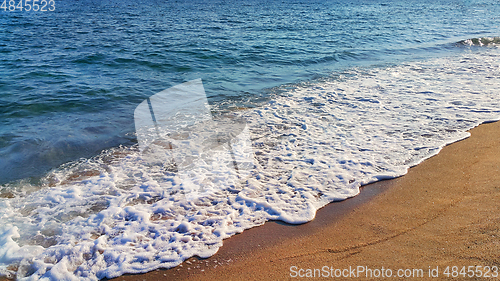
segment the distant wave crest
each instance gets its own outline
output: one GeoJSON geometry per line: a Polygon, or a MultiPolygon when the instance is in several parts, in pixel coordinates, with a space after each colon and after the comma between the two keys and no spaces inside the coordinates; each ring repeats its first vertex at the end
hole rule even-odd
{"type": "Polygon", "coordinates": [[[480,38],[474,38],[460,41],[457,43],[461,45],[474,46],[500,46],[500,37],[484,37],[480,38]]]}

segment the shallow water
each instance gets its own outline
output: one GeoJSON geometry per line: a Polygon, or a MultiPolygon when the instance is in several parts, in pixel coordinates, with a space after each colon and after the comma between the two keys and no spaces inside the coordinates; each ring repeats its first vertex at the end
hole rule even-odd
{"type": "Polygon", "coordinates": [[[223,102],[248,107],[287,84],[307,81],[330,75],[332,71],[341,71],[351,66],[393,63],[460,52],[455,43],[465,39],[499,36],[498,17],[499,9],[497,1],[354,1],[347,3],[343,1],[249,1],[237,6],[231,1],[192,1],[188,3],[147,1],[142,4],[131,1],[110,2],[92,1],[58,1],[56,10],[50,13],[16,12],[3,12],[0,21],[0,156],[0,184],[29,177],[35,180],[54,167],[81,157],[92,157],[103,149],[135,143],[132,111],[144,99],[162,90],[193,79],[202,78],[211,104],[216,108],[223,102]]]}
{"type": "Polygon", "coordinates": [[[446,144],[469,136],[465,131],[483,122],[500,119],[499,93],[500,69],[498,42],[498,3],[469,1],[409,2],[388,1],[320,2],[248,2],[244,5],[222,2],[122,4],[78,1],[59,3],[55,13],[2,12],[0,41],[0,184],[0,272],[34,280],[41,278],[101,278],[174,266],[194,255],[205,257],[217,252],[223,239],[271,219],[301,224],[313,219],[317,209],[330,202],[357,195],[362,184],[403,175],[408,168],[437,153],[446,144]],[[201,77],[214,120],[244,120],[254,163],[244,172],[239,168],[233,155],[224,152],[236,143],[225,143],[213,152],[184,178],[179,168],[141,153],[134,127],[134,110],[144,100],[166,88],[201,77]],[[188,192],[186,177],[205,191],[201,193],[188,192]]]}

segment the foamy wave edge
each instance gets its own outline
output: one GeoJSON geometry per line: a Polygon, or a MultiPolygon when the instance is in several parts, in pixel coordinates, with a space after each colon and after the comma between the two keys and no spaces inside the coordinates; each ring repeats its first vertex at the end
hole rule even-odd
{"type": "Polygon", "coordinates": [[[256,161],[256,168],[245,182],[226,182],[231,175],[215,177],[205,184],[215,192],[193,200],[184,192],[177,176],[159,163],[146,162],[135,147],[122,147],[108,150],[93,158],[63,165],[45,177],[41,186],[31,186],[24,182],[3,186],[0,214],[4,223],[0,227],[0,261],[2,274],[14,276],[21,280],[65,279],[70,280],[112,278],[127,273],[141,273],[156,269],[174,267],[191,256],[210,257],[221,247],[223,239],[270,220],[280,220],[290,223],[304,223],[313,219],[317,210],[328,203],[357,195],[361,185],[406,174],[408,168],[438,153],[445,145],[467,137],[466,131],[486,121],[496,121],[500,118],[498,84],[500,67],[496,49],[464,54],[458,57],[442,58],[383,68],[353,69],[341,74],[339,78],[311,82],[277,95],[268,103],[253,109],[230,112],[237,117],[245,119],[249,127],[256,161]]]}

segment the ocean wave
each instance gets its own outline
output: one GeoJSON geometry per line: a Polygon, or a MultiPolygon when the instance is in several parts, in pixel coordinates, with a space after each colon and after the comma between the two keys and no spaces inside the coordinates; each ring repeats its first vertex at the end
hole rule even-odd
{"type": "Polygon", "coordinates": [[[460,41],[456,44],[462,45],[471,46],[500,46],[500,37],[482,37],[480,38],[473,38],[465,40],[460,41]]]}
{"type": "MultiPolygon", "coordinates": [[[[270,220],[279,220],[290,223],[304,223],[313,219],[317,210],[328,203],[358,195],[360,185],[405,174],[408,168],[439,152],[444,145],[468,137],[467,130],[485,121],[500,119],[500,105],[498,92],[499,66],[497,49],[484,49],[462,55],[409,63],[392,67],[356,68],[319,80],[283,88],[275,93],[269,100],[253,108],[226,111],[223,116],[245,121],[248,127],[256,165],[246,179],[239,179],[234,170],[214,174],[211,165],[202,166],[191,176],[210,192],[193,198],[177,173],[163,161],[151,161],[135,146],[110,148],[97,156],[66,164],[50,172],[38,183],[17,182],[4,185],[0,190],[0,215],[3,219],[0,229],[0,270],[2,274],[14,276],[21,280],[36,280],[42,278],[75,280],[84,278],[92,280],[173,267],[192,256],[207,257],[213,255],[222,245],[224,239],[270,220]]],[[[233,160],[222,152],[217,159],[220,164],[230,164],[233,160]]]]}

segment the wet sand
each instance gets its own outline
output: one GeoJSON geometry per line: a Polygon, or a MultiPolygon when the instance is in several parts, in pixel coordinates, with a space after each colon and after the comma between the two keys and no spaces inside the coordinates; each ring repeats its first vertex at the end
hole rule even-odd
{"type": "MultiPolygon", "coordinates": [[[[391,271],[393,277],[403,270],[410,269],[414,275],[421,269],[424,278],[429,276],[429,270],[440,279],[446,278],[445,269],[449,266],[449,278],[453,272],[452,266],[458,266],[458,271],[467,266],[500,266],[500,122],[484,124],[472,130],[472,137],[447,146],[437,155],[410,169],[406,176],[365,186],[359,196],[340,202],[335,202],[318,211],[316,220],[302,225],[289,225],[278,222],[269,222],[262,226],[248,230],[224,241],[224,245],[215,256],[207,259],[191,258],[178,267],[167,270],[158,270],[144,274],[120,276],[115,280],[277,280],[290,279],[294,276],[312,274],[325,276],[339,274],[335,269],[357,269],[353,272],[342,271],[358,279],[365,279],[367,269],[371,269],[373,274],[381,273],[381,268],[387,275],[391,271]]],[[[489,275],[495,276],[494,268],[490,268],[489,275]]]]}

